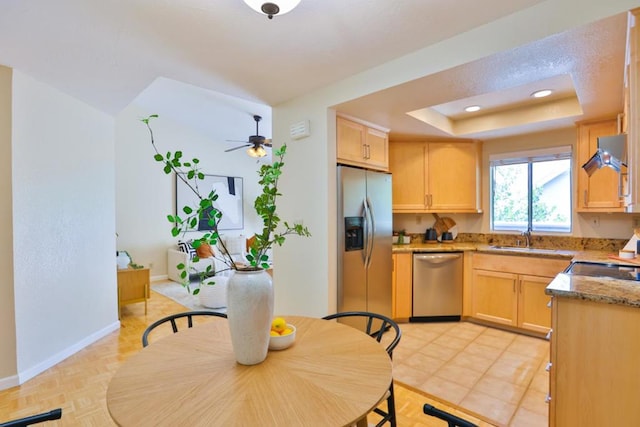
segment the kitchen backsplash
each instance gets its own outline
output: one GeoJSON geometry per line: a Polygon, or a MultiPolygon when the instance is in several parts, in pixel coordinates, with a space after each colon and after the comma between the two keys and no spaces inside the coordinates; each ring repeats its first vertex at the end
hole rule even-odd
{"type": "MultiPolygon", "coordinates": [[[[629,239],[582,238],[559,236],[539,235],[531,234],[531,246],[535,248],[546,249],[585,250],[599,250],[616,252],[624,247],[629,239]]],[[[493,234],[471,233],[459,233],[454,241],[465,243],[476,243],[492,245],[516,246],[518,242],[523,246],[525,245],[525,238],[519,234],[493,234]]],[[[410,234],[412,243],[419,243],[423,242],[424,234],[410,234]]]]}

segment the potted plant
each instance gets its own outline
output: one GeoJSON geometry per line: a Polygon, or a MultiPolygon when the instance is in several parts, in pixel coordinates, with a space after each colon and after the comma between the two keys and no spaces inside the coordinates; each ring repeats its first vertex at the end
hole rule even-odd
{"type": "MultiPolygon", "coordinates": [[[[248,266],[239,266],[232,258],[218,232],[218,226],[223,214],[214,204],[218,197],[214,190],[203,194],[199,185],[205,176],[200,167],[200,159],[194,158],[190,161],[183,160],[183,153],[179,151],[161,154],[156,145],[150,120],[159,117],[155,114],[141,120],[149,131],[152,146],[155,152],[154,159],[162,164],[165,174],[173,173],[194,193],[198,201],[197,206],[183,206],[180,212],[166,216],[171,225],[171,233],[175,237],[196,229],[199,221],[206,220],[211,230],[193,241],[193,245],[196,249],[204,244],[219,248],[215,256],[224,263],[226,271],[230,269],[235,272],[229,280],[227,310],[234,349],[237,361],[242,364],[252,364],[259,363],[265,358],[268,345],[271,320],[273,316],[273,290],[270,276],[263,270],[269,267],[268,251],[274,244],[282,245],[288,235],[310,236],[309,230],[301,224],[292,224],[281,220],[277,212],[277,199],[281,194],[278,189],[278,183],[281,175],[287,148],[286,144],[274,151],[275,160],[269,165],[262,165],[258,172],[262,192],[255,198],[254,207],[263,222],[262,232],[255,235],[247,255],[248,266]],[[258,340],[258,350],[242,348],[244,343],[258,340]],[[251,328],[260,329],[252,332],[251,328]],[[246,339],[250,335],[255,338],[246,339]]],[[[184,286],[189,287],[189,275],[184,264],[178,265],[184,286]]],[[[192,293],[197,294],[205,276],[212,271],[208,268],[201,276],[200,284],[192,293]]]]}

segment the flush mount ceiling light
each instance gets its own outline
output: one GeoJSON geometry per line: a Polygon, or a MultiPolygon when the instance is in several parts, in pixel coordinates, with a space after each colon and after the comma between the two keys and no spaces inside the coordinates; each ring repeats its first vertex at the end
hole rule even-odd
{"type": "Polygon", "coordinates": [[[464,110],[468,112],[475,112],[480,110],[481,108],[481,107],[477,105],[473,105],[471,106],[466,106],[464,110]]]}
{"type": "Polygon", "coordinates": [[[548,96],[552,93],[552,90],[546,89],[542,90],[540,90],[535,92],[530,95],[535,98],[540,98],[548,96]]]}
{"type": "Polygon", "coordinates": [[[246,151],[249,156],[256,158],[264,157],[267,153],[265,149],[261,146],[255,146],[248,148],[246,151]]]}
{"type": "Polygon", "coordinates": [[[262,0],[243,0],[247,5],[256,11],[263,14],[267,15],[270,20],[276,15],[282,15],[287,13],[294,9],[300,2],[302,0],[279,0],[271,2],[266,2],[262,0]]]}

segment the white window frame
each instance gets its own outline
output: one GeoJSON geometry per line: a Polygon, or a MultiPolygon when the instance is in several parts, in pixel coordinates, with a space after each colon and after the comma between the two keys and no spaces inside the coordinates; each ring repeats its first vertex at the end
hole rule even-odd
{"type": "Polygon", "coordinates": [[[573,227],[573,170],[574,164],[571,146],[558,146],[547,148],[523,151],[494,154],[489,156],[489,163],[490,169],[489,173],[490,221],[490,227],[491,231],[503,232],[532,230],[532,191],[531,172],[532,164],[536,162],[567,159],[570,160],[570,189],[569,193],[570,201],[570,224],[568,232],[565,228],[559,228],[551,226],[533,229],[533,231],[564,234],[571,234],[573,227]],[[494,221],[494,167],[504,165],[513,165],[515,164],[528,164],[529,173],[527,195],[528,201],[528,205],[527,223],[496,227],[494,221]]]}

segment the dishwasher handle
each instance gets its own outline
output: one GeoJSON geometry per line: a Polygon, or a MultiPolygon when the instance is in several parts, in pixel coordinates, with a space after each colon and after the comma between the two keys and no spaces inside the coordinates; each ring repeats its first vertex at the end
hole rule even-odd
{"type": "Polygon", "coordinates": [[[461,258],[462,254],[460,253],[439,253],[435,254],[414,254],[414,261],[423,262],[433,265],[437,265],[446,263],[461,258]]]}

